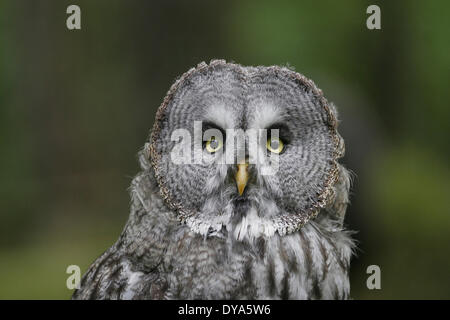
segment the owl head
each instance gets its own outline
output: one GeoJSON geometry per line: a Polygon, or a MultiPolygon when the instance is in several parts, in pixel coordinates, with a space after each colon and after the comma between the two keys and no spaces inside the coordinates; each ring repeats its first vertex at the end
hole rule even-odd
{"type": "Polygon", "coordinates": [[[265,67],[247,67],[214,59],[210,64],[202,63],[183,74],[171,87],[158,111],[150,140],[150,159],[161,194],[166,203],[191,230],[204,236],[219,235],[225,232],[240,240],[247,238],[269,237],[276,233],[282,235],[296,231],[319,213],[333,198],[333,186],[338,176],[337,159],[343,155],[344,149],[343,141],[337,131],[337,120],[335,108],[327,102],[319,88],[310,80],[288,68],[275,66],[265,67]]]}

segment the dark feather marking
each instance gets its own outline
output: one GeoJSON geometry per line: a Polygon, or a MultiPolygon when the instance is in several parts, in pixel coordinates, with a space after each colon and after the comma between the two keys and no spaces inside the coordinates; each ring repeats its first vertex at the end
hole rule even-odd
{"type": "Polygon", "coordinates": [[[276,291],[275,271],[274,263],[273,260],[269,260],[268,264],[267,273],[267,280],[269,291],[269,295],[274,296],[276,291]]]}
{"type": "Polygon", "coordinates": [[[110,251],[105,257],[101,258],[101,260],[97,266],[96,267],[94,274],[92,275],[92,279],[95,280],[97,276],[98,273],[103,266],[108,260],[110,257],[114,255],[114,252],[116,252],[117,248],[111,248],[110,251]]]}
{"type": "Polygon", "coordinates": [[[94,287],[89,296],[88,299],[91,300],[101,299],[101,297],[99,294],[99,287],[102,282],[104,275],[101,275],[99,279],[98,280],[94,282],[94,287]]]}
{"type": "Polygon", "coordinates": [[[319,241],[320,249],[320,251],[323,257],[322,272],[322,277],[321,281],[324,281],[329,271],[328,257],[328,253],[322,241],[319,241]]]}
{"type": "Polygon", "coordinates": [[[289,298],[289,274],[286,270],[284,276],[282,280],[282,285],[280,294],[280,298],[284,300],[290,299],[289,298]]]}
{"type": "MultiPolygon", "coordinates": [[[[122,296],[122,294],[124,290],[127,285],[127,281],[121,281],[119,282],[120,284],[116,292],[117,292],[117,296],[119,300],[122,296]]],[[[134,296],[132,299],[134,298],[135,300],[134,296]]]]}
{"type": "Polygon", "coordinates": [[[112,295],[117,293],[116,288],[117,290],[117,285],[121,279],[120,278],[122,270],[123,272],[123,267],[124,266],[120,265],[112,272],[109,278],[110,280],[110,282],[108,286],[105,291],[105,296],[108,297],[112,296],[112,295]]]}
{"type": "Polygon", "coordinates": [[[249,211],[250,206],[250,202],[248,200],[244,195],[233,200],[234,214],[232,218],[232,223],[233,227],[237,225],[242,219],[242,218],[246,216],[248,211],[249,211]]]}
{"type": "Polygon", "coordinates": [[[308,242],[301,231],[300,234],[299,232],[302,242],[302,247],[304,252],[305,258],[305,262],[307,277],[309,277],[312,272],[312,261],[310,248],[309,244],[309,240],[308,242]]]}
{"type": "Polygon", "coordinates": [[[320,287],[320,283],[317,277],[313,277],[312,282],[312,287],[311,298],[314,299],[321,299],[322,297],[322,292],[320,287]]]}
{"type": "MultiPolygon", "coordinates": [[[[168,284],[167,281],[164,281],[160,279],[158,279],[151,283],[150,296],[151,299],[163,299],[168,288],[168,284]]],[[[158,277],[158,275],[155,275],[155,277],[158,277]]]]}
{"type": "Polygon", "coordinates": [[[302,246],[305,256],[305,263],[307,270],[306,269],[307,277],[308,279],[309,277],[312,281],[312,287],[311,292],[309,292],[310,299],[320,299],[321,295],[318,279],[317,278],[312,271],[313,267],[312,254],[309,240],[307,240],[302,232],[300,232],[300,236],[302,240],[302,246]]]}
{"type": "Polygon", "coordinates": [[[281,245],[283,246],[280,246],[280,255],[282,260],[286,262],[289,272],[293,273],[297,273],[298,271],[298,262],[295,255],[292,251],[291,249],[291,252],[288,252],[285,245],[281,245]]]}
{"type": "Polygon", "coordinates": [[[250,299],[256,299],[257,290],[256,288],[254,279],[252,271],[252,265],[250,261],[249,261],[245,264],[244,275],[244,288],[245,294],[243,295],[247,296],[250,299]]]}
{"type": "Polygon", "coordinates": [[[266,240],[263,238],[261,237],[256,240],[256,250],[259,257],[261,260],[265,256],[266,250],[266,240]]]}

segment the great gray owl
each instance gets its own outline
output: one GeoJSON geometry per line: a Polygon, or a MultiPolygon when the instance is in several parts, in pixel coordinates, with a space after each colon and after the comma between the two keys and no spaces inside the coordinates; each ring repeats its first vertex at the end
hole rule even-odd
{"type": "Polygon", "coordinates": [[[312,81],[286,67],[247,67],[214,59],[210,64],[202,63],[188,71],[173,84],[157,113],[150,140],[139,154],[141,171],[133,180],[131,186],[131,212],[127,223],[117,242],[93,263],[81,281],[81,288],[75,291],[73,299],[344,299],[349,297],[349,266],[353,245],[349,232],[343,229],[343,220],[348,202],[351,175],[337,160],[344,154],[344,143],[337,131],[337,114],[334,106],[328,102],[312,81]],[[193,137],[201,140],[183,145],[188,147],[182,162],[175,149],[193,137]],[[253,140],[246,132],[259,132],[253,140]],[[275,170],[262,172],[276,162],[275,170]],[[174,136],[174,132],[185,133],[182,137],[174,136]]]}

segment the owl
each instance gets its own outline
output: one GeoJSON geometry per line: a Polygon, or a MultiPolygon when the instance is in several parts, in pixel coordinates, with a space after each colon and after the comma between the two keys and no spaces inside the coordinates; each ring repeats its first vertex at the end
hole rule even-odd
{"type": "Polygon", "coordinates": [[[140,171],[130,184],[131,206],[129,218],[117,242],[94,262],[83,277],[79,289],[74,292],[73,299],[348,299],[350,294],[349,267],[354,246],[350,233],[343,226],[344,215],[349,202],[350,174],[337,160],[344,155],[344,142],[337,130],[337,112],[311,80],[287,67],[271,66],[246,67],[221,60],[213,60],[208,64],[203,62],[183,74],[171,87],[158,110],[149,140],[139,154],[140,171]]]}

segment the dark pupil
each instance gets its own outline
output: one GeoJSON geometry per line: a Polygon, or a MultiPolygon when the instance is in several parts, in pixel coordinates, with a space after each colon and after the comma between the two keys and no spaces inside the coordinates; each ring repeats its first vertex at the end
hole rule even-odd
{"type": "Polygon", "coordinates": [[[278,149],[279,145],[279,141],[276,140],[272,140],[271,143],[271,147],[274,149],[278,149]]]}
{"type": "Polygon", "coordinates": [[[210,146],[214,149],[216,149],[217,148],[219,144],[217,140],[215,140],[215,137],[212,137],[211,139],[210,146]]]}

